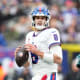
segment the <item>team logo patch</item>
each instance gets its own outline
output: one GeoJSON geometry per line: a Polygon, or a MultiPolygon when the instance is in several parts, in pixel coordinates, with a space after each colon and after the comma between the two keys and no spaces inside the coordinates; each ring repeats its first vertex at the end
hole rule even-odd
{"type": "Polygon", "coordinates": [[[54,34],[53,36],[55,41],[59,40],[58,39],[58,38],[57,34],[54,34]]]}

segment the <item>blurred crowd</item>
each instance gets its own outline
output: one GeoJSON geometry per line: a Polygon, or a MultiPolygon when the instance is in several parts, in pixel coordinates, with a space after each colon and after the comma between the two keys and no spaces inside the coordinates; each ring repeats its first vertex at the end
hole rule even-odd
{"type": "MultiPolygon", "coordinates": [[[[59,29],[59,30],[61,34],[61,39],[63,43],[79,43],[80,41],[80,25],[79,27],[80,22],[80,18],[79,18],[80,16],[79,11],[76,5],[78,4],[74,1],[69,0],[67,1],[61,0],[59,1],[60,3],[56,3],[58,2],[58,0],[51,0],[49,3],[48,0],[0,0],[0,32],[4,34],[6,39],[9,43],[9,45],[11,40],[11,43],[18,40],[21,41],[19,40],[24,40],[25,34],[29,31],[31,30],[32,26],[31,17],[30,15],[32,10],[37,6],[44,6],[48,7],[48,8],[50,11],[51,16],[49,24],[50,24],[50,27],[54,27],[58,29],[59,29]],[[62,5],[61,3],[62,2],[62,5]]],[[[14,47],[16,45],[15,43],[14,47]]]]}
{"type": "MultiPolygon", "coordinates": [[[[61,39],[62,43],[80,43],[80,15],[79,11],[80,9],[79,4],[77,7],[77,3],[76,1],[78,0],[72,0],[74,1],[70,0],[0,0],[0,48],[5,47],[11,48],[15,48],[19,45],[21,45],[23,44],[25,40],[25,36],[28,32],[32,30],[32,26],[31,15],[30,17],[31,12],[33,9],[34,8],[38,6],[43,6],[48,7],[48,8],[50,11],[51,16],[49,24],[51,28],[57,28],[59,31],[61,35],[61,39]]],[[[8,68],[6,67],[7,69],[5,70],[3,63],[3,61],[1,61],[0,66],[0,75],[3,75],[1,76],[0,76],[0,80],[27,80],[31,79],[31,77],[30,73],[26,70],[22,69],[20,70],[14,67],[14,63],[10,60],[8,60],[9,61],[8,68]],[[27,74],[28,76],[25,75],[27,74]]],[[[63,80],[63,77],[61,73],[61,65],[59,68],[59,76],[61,79],[59,80],[63,80]]],[[[5,60],[6,63],[5,64],[7,63],[7,60],[5,60]]],[[[70,80],[66,78],[65,80],[70,80]]],[[[73,79],[76,80],[78,79],[73,79]]],[[[79,78],[78,80],[80,80],[79,78]]],[[[74,74],[75,76],[75,73],[74,74]]]]}

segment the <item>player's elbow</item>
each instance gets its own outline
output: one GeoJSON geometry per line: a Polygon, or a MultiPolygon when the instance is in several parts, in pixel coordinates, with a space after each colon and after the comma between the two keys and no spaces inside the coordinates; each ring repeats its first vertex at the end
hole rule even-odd
{"type": "Polygon", "coordinates": [[[60,58],[61,59],[56,59],[55,63],[60,64],[62,64],[62,59],[60,58]]]}
{"type": "Polygon", "coordinates": [[[60,58],[58,62],[60,64],[62,64],[62,59],[60,58]]]}

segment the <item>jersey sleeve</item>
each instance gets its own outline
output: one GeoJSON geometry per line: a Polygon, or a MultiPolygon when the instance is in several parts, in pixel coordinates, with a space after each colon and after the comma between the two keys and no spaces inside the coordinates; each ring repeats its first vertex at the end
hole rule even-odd
{"type": "Polygon", "coordinates": [[[25,40],[25,44],[27,44],[29,39],[29,35],[26,35],[25,40]]]}
{"type": "Polygon", "coordinates": [[[60,45],[60,39],[59,32],[55,29],[52,30],[52,28],[49,33],[48,40],[49,53],[44,53],[43,60],[47,62],[52,64],[53,62],[54,64],[54,59],[53,55],[56,55],[62,59],[63,59],[62,53],[62,49],[60,45]],[[54,47],[54,45],[55,45],[55,46],[54,47]]]}
{"type": "Polygon", "coordinates": [[[51,46],[56,45],[60,45],[60,36],[58,30],[54,29],[55,30],[50,31],[48,43],[49,50],[51,46]]]}
{"type": "Polygon", "coordinates": [[[27,34],[25,38],[25,44],[26,44],[30,43],[31,39],[30,39],[33,34],[33,32],[31,32],[27,34]]]}

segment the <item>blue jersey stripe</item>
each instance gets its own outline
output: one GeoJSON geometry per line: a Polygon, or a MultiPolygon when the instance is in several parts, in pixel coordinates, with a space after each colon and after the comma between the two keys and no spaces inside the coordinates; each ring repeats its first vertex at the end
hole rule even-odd
{"type": "Polygon", "coordinates": [[[61,45],[61,43],[59,42],[54,42],[56,43],[52,43],[49,45],[49,49],[52,47],[50,46],[57,45],[61,45]]]}
{"type": "Polygon", "coordinates": [[[56,73],[52,73],[50,79],[51,80],[53,80],[53,78],[54,76],[54,80],[57,80],[56,79],[56,73]]]}
{"type": "Polygon", "coordinates": [[[55,76],[54,80],[56,80],[56,74],[55,72],[55,76]]]}
{"type": "Polygon", "coordinates": [[[50,80],[52,80],[53,74],[51,74],[50,80]]]}

